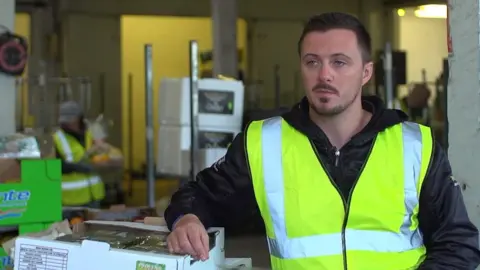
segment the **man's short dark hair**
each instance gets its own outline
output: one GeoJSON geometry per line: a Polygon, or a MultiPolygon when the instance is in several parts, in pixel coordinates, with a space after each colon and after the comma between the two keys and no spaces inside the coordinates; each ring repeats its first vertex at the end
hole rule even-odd
{"type": "Polygon", "coordinates": [[[371,39],[370,35],[363,24],[355,17],[351,15],[345,13],[337,12],[332,12],[328,13],[325,13],[311,17],[304,27],[302,34],[298,42],[298,50],[299,56],[301,53],[301,47],[304,39],[306,35],[312,32],[324,32],[335,29],[344,29],[353,31],[356,35],[358,44],[362,52],[362,57],[364,62],[371,61],[371,39]]]}

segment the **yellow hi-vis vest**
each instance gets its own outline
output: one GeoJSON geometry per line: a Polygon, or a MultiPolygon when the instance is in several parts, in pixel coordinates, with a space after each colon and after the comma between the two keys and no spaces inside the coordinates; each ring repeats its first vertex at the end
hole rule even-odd
{"type": "Polygon", "coordinates": [[[413,123],[407,122],[393,126],[378,134],[362,171],[348,198],[343,198],[337,186],[319,160],[317,150],[307,137],[292,127],[280,117],[254,122],[249,125],[246,135],[246,143],[248,158],[256,199],[265,224],[273,270],[399,270],[416,269],[424,259],[426,252],[418,225],[419,194],[431,157],[433,144],[430,128],[413,123]]]}
{"type": "MultiPolygon", "coordinates": [[[[91,202],[100,200],[105,197],[105,190],[104,185],[101,179],[98,175],[93,175],[78,173],[62,174],[62,201],[64,205],[72,206],[83,205],[91,202]]],[[[84,156],[87,149],[91,147],[92,143],[91,133],[87,132],[85,138],[85,147],[75,138],[72,136],[67,134],[61,130],[57,130],[53,136],[55,144],[62,158],[67,162],[75,163],[80,161],[84,156]]]]}

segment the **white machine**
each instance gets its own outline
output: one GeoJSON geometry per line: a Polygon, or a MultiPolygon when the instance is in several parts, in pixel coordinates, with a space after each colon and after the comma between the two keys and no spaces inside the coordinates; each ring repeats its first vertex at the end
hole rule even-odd
{"type": "MultiPolygon", "coordinates": [[[[195,120],[197,150],[196,157],[198,169],[202,169],[210,166],[224,155],[228,146],[236,135],[241,131],[244,99],[244,87],[242,82],[233,80],[207,79],[200,79],[197,84],[198,92],[198,114],[195,120]]],[[[179,175],[188,175],[191,167],[190,163],[192,130],[190,82],[190,77],[177,79],[171,78],[163,79],[160,85],[159,94],[159,127],[158,134],[156,168],[158,174],[179,175]]]]}
{"type": "MultiPolygon", "coordinates": [[[[207,126],[225,127],[223,126],[241,127],[243,114],[244,96],[244,87],[241,81],[207,78],[198,80],[198,127],[207,126]]],[[[166,78],[161,81],[159,92],[159,120],[161,125],[190,125],[190,77],[184,78],[166,78]]]]}

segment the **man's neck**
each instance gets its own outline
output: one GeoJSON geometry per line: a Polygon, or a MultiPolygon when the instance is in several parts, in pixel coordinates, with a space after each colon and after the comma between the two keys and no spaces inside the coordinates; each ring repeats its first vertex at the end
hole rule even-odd
{"type": "Polygon", "coordinates": [[[355,102],[340,114],[333,116],[323,116],[316,114],[313,110],[309,110],[309,114],[312,121],[318,126],[319,126],[326,135],[331,143],[338,149],[342,148],[351,138],[362,130],[369,122],[372,116],[370,112],[363,110],[361,102],[355,102]]]}

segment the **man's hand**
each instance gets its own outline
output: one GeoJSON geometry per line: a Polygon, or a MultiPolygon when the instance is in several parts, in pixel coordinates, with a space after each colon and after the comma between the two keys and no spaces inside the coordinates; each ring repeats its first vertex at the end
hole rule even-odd
{"type": "Polygon", "coordinates": [[[197,259],[204,261],[208,259],[209,255],[209,238],[205,228],[196,215],[188,214],[179,219],[175,225],[172,232],[167,238],[168,248],[171,253],[183,254],[187,254],[197,259]]]}

